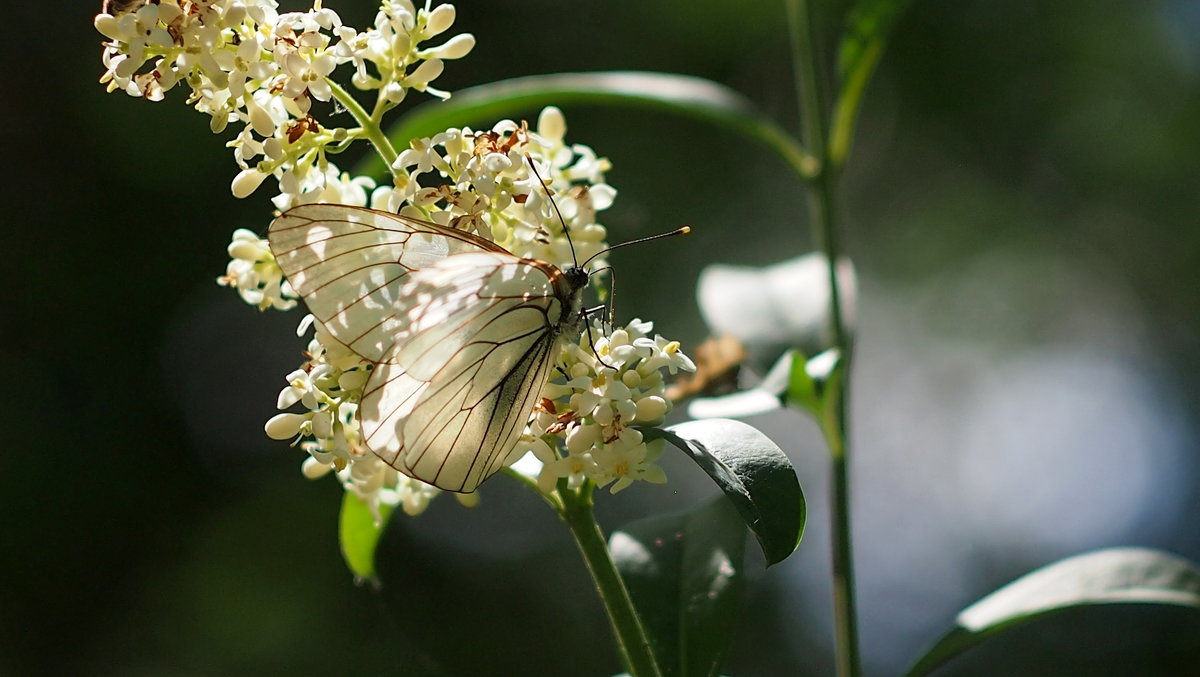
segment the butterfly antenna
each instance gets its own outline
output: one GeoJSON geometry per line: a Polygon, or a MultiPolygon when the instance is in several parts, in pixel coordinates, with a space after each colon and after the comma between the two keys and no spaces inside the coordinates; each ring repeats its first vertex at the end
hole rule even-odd
{"type": "Polygon", "coordinates": [[[548,187],[537,170],[534,162],[530,155],[526,152],[525,157],[533,174],[537,178],[545,193],[553,209],[559,220],[569,245],[575,267],[580,267],[568,228],[554,199],[550,192],[548,187]]]}
{"type": "Polygon", "coordinates": [[[687,234],[691,232],[691,226],[685,225],[673,231],[659,234],[625,242],[605,248],[587,259],[581,266],[585,266],[594,259],[606,253],[619,248],[627,246],[679,235],[687,234]]]}
{"type": "Polygon", "coordinates": [[[605,313],[603,317],[606,325],[611,328],[614,320],[616,278],[616,270],[612,265],[603,267],[591,272],[590,275],[595,275],[608,270],[611,278],[608,286],[608,297],[603,307],[605,313]]]}

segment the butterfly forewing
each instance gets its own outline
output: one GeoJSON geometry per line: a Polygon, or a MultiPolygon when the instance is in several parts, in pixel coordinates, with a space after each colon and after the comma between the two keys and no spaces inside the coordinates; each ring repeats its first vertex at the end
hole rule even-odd
{"type": "Polygon", "coordinates": [[[384,355],[403,320],[394,314],[399,287],[411,273],[457,253],[500,250],[494,244],[468,234],[387,213],[341,205],[315,204],[296,207],[277,218],[270,227],[268,238],[272,252],[292,287],[305,301],[311,313],[340,341],[369,361],[377,361],[384,355]]]}
{"type": "Polygon", "coordinates": [[[578,305],[579,287],[566,282],[561,272],[551,264],[521,259],[487,241],[460,232],[380,212],[338,205],[313,205],[291,209],[272,224],[268,239],[285,274],[314,314],[338,340],[375,365],[360,402],[359,415],[365,444],[392,467],[443,489],[468,492],[504,465],[545,384],[563,321],[578,305]]]}

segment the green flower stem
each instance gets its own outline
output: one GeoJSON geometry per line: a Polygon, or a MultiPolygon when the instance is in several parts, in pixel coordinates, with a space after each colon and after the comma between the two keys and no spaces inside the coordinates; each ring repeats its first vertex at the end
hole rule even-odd
{"type": "MultiPolygon", "coordinates": [[[[819,161],[817,172],[808,182],[810,217],[817,246],[826,256],[828,262],[830,297],[830,327],[834,342],[842,357],[842,385],[833,394],[832,419],[824,428],[831,454],[831,498],[833,590],[837,645],[836,661],[838,674],[844,677],[858,677],[860,670],[849,503],[847,398],[851,356],[843,314],[837,268],[839,249],[837,237],[837,218],[834,191],[838,166],[831,157],[826,140],[826,97],[818,32],[815,25],[813,7],[809,0],[787,0],[787,8],[806,147],[819,161]]],[[[838,139],[838,152],[843,154],[848,142],[838,139]]]]}
{"type": "Polygon", "coordinates": [[[592,509],[592,491],[595,485],[588,480],[578,491],[559,489],[563,504],[560,515],[571,530],[607,612],[625,665],[632,677],[660,677],[661,673],[651,649],[648,636],[608,549],[606,540],[594,517],[592,509]]]}
{"type": "Polygon", "coordinates": [[[511,467],[506,467],[501,471],[527,488],[549,505],[556,512],[561,513],[563,510],[563,504],[558,494],[553,492],[549,494],[542,492],[536,479],[527,476],[516,470],[511,467]]]}
{"type": "Polygon", "coordinates": [[[327,78],[326,82],[331,87],[334,98],[346,108],[360,125],[365,136],[372,144],[389,169],[397,157],[397,153],[380,125],[380,121],[375,119],[353,96],[332,79],[327,78]]]}

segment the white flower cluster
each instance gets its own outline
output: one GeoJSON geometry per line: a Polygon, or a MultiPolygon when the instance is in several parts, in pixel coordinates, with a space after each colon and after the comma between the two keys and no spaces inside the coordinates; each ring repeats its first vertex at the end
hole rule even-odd
{"type": "MultiPolygon", "coordinates": [[[[394,185],[377,188],[372,195],[372,206],[380,210],[397,212],[476,233],[519,256],[547,261],[562,267],[583,262],[606,247],[606,229],[596,222],[596,213],[611,206],[617,192],[603,181],[612,164],[583,144],[565,144],[566,122],[560,109],[547,106],[539,115],[536,132],[507,119],[500,122],[487,131],[475,132],[469,128],[449,129],[429,139],[414,140],[393,165],[394,185]],[[575,257],[561,226],[565,222],[575,249],[575,257]],[[530,170],[530,159],[536,166],[536,175],[530,170]],[[537,176],[547,182],[544,188],[537,176]],[[563,219],[553,210],[556,205],[563,219]]],[[[602,267],[600,259],[591,269],[602,267]]]]}
{"type": "MultiPolygon", "coordinates": [[[[435,487],[402,474],[384,463],[361,444],[356,410],[372,366],[331,337],[309,314],[300,324],[299,334],[306,333],[310,325],[316,325],[315,335],[308,344],[308,362],[286,377],[287,385],[279,394],[277,405],[283,411],[299,403],[306,411],[302,413],[281,413],[271,418],[264,427],[268,436],[279,440],[296,439],[309,456],[302,465],[302,473],[313,480],[333,472],[347,492],[352,492],[364,500],[379,521],[381,505],[399,506],[409,515],[419,515],[441,491],[435,487]]],[[[460,502],[470,506],[477,502],[477,496],[459,495],[460,502]]]]}
{"type": "Polygon", "coordinates": [[[665,386],[662,371],[695,371],[695,365],[680,349],[679,343],[654,334],[651,339],[652,323],[636,319],[604,336],[601,323],[592,322],[593,341],[585,330],[578,339],[563,346],[558,365],[566,375],[547,385],[533,421],[521,439],[521,447],[531,452],[543,463],[537,480],[542,491],[550,492],[563,477],[572,488],[589,478],[602,487],[612,482],[611,493],[616,493],[638,480],[656,483],[666,482],[666,476],[655,462],[663,450],[663,439],[646,442],[634,425],[651,426],[661,424],[672,405],[664,396],[665,386]]]}
{"type": "Polygon", "coordinates": [[[275,202],[281,208],[319,199],[315,194],[305,201],[300,196],[340,173],[327,167],[326,152],[332,143],[334,152],[368,133],[362,128],[327,128],[310,115],[313,99],[326,101],[335,96],[343,106],[358,105],[327,79],[337,66],[351,62],[356,70],[350,81],[359,89],[379,92],[370,119],[376,123],[412,89],[443,97],[449,95],[429,85],[443,71],[443,60],[465,57],[476,43],[471,34],[460,34],[435,47],[422,48],[420,44],[448,30],[456,18],[453,5],[416,9],[409,0],[383,0],[373,27],[363,32],[343,24],[336,11],[321,7],[320,0],[309,11],[278,14],[276,0],[157,0],[117,14],[101,13],[95,19],[95,28],[108,39],[102,56],[106,71],[100,79],[110,90],[158,101],[174,86],[184,82],[191,90],[188,102],[211,117],[211,128],[218,133],[234,122],[244,124],[242,132],[230,143],[241,171],[232,182],[233,194],[242,198],[254,192],[269,175],[278,178],[283,196],[275,202]]]}

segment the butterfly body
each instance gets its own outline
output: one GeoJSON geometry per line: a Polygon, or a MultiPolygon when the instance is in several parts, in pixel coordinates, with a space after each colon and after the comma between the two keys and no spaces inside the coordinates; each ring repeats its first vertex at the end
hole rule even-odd
{"type": "Polygon", "coordinates": [[[564,336],[578,334],[583,321],[582,296],[589,274],[577,266],[563,270],[548,262],[521,258],[478,236],[424,221],[358,207],[314,203],[293,208],[274,220],[267,235],[272,251],[287,278],[329,334],[374,366],[358,404],[362,442],[385,462],[408,475],[449,491],[469,492],[506,465],[540,395],[564,336]]]}

